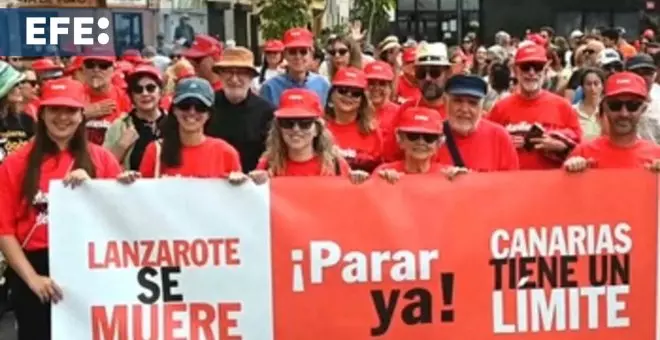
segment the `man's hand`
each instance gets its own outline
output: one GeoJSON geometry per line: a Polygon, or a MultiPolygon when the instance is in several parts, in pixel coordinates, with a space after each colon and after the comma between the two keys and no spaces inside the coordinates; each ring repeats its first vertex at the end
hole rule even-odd
{"type": "Polygon", "coordinates": [[[530,138],[530,142],[534,143],[535,149],[550,152],[562,152],[567,150],[568,146],[562,141],[554,138],[549,135],[544,135],[543,137],[535,138],[530,138]]]}
{"type": "Polygon", "coordinates": [[[86,107],[84,112],[86,117],[92,119],[102,117],[111,114],[116,108],[117,103],[110,99],[106,99],[108,100],[101,101],[90,105],[86,107]]]}

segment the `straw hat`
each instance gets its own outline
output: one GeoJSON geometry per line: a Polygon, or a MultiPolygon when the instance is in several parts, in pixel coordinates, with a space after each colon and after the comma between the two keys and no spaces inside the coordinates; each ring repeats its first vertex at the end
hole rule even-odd
{"type": "Polygon", "coordinates": [[[248,49],[243,47],[233,47],[225,50],[223,54],[222,59],[214,64],[214,70],[221,70],[227,68],[235,68],[246,69],[251,71],[253,77],[255,77],[259,74],[254,66],[254,56],[252,52],[248,49]]]}

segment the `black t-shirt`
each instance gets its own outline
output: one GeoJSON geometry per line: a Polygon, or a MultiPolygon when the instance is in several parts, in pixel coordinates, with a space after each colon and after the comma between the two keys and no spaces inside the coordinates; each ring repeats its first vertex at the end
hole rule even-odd
{"type": "Polygon", "coordinates": [[[130,170],[138,171],[145,151],[148,144],[160,138],[161,136],[159,126],[165,114],[163,112],[156,121],[152,122],[141,119],[135,115],[135,111],[132,111],[129,116],[139,136],[134,145],[131,153],[129,162],[130,166],[130,170]]]}
{"type": "Polygon", "coordinates": [[[10,114],[3,118],[0,118],[0,163],[2,163],[6,156],[14,152],[24,145],[34,136],[35,130],[35,123],[31,116],[23,112],[16,114],[10,114]]]}

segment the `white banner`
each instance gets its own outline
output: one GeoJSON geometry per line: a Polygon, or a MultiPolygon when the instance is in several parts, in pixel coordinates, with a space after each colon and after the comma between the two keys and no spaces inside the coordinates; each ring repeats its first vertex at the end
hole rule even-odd
{"type": "Polygon", "coordinates": [[[256,186],[250,183],[235,188],[220,180],[173,179],[143,180],[128,186],[111,181],[92,181],[74,190],[64,188],[60,182],[51,184],[49,199],[50,272],[53,279],[63,288],[64,300],[52,308],[53,340],[111,340],[173,339],[202,340],[273,339],[270,231],[270,207],[268,186],[256,186]]]}

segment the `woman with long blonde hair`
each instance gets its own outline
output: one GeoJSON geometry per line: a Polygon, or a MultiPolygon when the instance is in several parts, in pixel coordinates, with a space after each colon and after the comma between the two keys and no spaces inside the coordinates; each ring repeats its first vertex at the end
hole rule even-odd
{"type": "Polygon", "coordinates": [[[264,155],[260,160],[256,169],[249,174],[257,184],[262,184],[268,177],[289,176],[348,176],[351,170],[347,162],[340,154],[334,144],[331,135],[324,125],[322,118],[323,112],[319,97],[312,91],[304,89],[291,89],[284,91],[280,100],[280,108],[275,111],[275,119],[270,130],[264,155]]]}
{"type": "Polygon", "coordinates": [[[342,151],[342,155],[346,158],[352,169],[370,172],[381,163],[383,146],[382,135],[372,106],[366,94],[367,84],[367,79],[364,72],[359,69],[349,67],[340,69],[333,80],[325,110],[325,117],[328,128],[332,134],[335,141],[342,151]]]}

